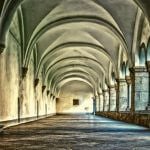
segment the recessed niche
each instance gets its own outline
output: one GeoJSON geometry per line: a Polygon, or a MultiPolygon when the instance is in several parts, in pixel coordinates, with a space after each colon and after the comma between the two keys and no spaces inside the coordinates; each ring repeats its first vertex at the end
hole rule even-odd
{"type": "Polygon", "coordinates": [[[79,105],[79,99],[73,99],[73,104],[74,106],[79,105]]]}

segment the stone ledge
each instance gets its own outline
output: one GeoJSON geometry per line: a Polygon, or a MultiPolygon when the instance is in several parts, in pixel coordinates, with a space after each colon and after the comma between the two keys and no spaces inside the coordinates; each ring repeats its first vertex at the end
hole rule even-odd
{"type": "Polygon", "coordinates": [[[37,116],[22,118],[20,118],[20,122],[18,122],[18,119],[11,120],[1,121],[0,123],[3,124],[3,128],[6,128],[12,126],[16,126],[17,125],[26,123],[31,122],[45,118],[56,115],[56,113],[50,113],[52,114],[42,115],[37,117],[37,116]]]}
{"type": "Polygon", "coordinates": [[[129,113],[117,112],[119,113],[115,112],[97,112],[96,115],[98,115],[109,118],[120,121],[123,121],[129,123],[135,124],[146,127],[150,128],[150,114],[142,114],[137,112],[133,113],[129,113]]]}

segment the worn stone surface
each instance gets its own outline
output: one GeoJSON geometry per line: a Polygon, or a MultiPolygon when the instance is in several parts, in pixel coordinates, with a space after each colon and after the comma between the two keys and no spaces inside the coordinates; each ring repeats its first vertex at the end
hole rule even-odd
{"type": "Polygon", "coordinates": [[[117,120],[118,120],[130,123],[137,124],[142,126],[149,127],[150,129],[150,113],[146,112],[140,112],[142,113],[138,112],[133,113],[125,112],[117,112],[119,113],[115,112],[98,112],[95,114],[110,118],[117,120]]]}
{"type": "Polygon", "coordinates": [[[119,111],[125,111],[127,107],[127,84],[124,80],[124,82],[120,82],[120,93],[119,106],[119,111]]]}
{"type": "Polygon", "coordinates": [[[104,98],[103,100],[103,95],[101,93],[100,98],[100,111],[103,111],[103,107],[104,101],[103,103],[104,98]]]}
{"type": "Polygon", "coordinates": [[[148,83],[147,85],[148,81],[148,73],[146,72],[139,72],[141,73],[136,73],[135,76],[135,110],[139,111],[140,110],[145,110],[148,103],[148,83]]]}
{"type": "Polygon", "coordinates": [[[27,149],[33,150],[37,149],[44,150],[72,150],[70,149],[77,150],[81,149],[92,150],[90,149],[97,150],[134,150],[132,149],[141,150],[150,150],[150,131],[146,128],[142,127],[112,120],[101,117],[94,116],[88,115],[59,115],[43,119],[38,121],[9,128],[4,130],[3,134],[0,137],[0,149],[3,150],[29,150],[27,149]]]}
{"type": "Polygon", "coordinates": [[[105,100],[104,107],[104,111],[108,111],[109,107],[109,93],[107,92],[105,92],[105,100]]]}
{"type": "Polygon", "coordinates": [[[115,88],[111,88],[110,93],[110,111],[115,111],[116,109],[116,93],[115,88]]]}

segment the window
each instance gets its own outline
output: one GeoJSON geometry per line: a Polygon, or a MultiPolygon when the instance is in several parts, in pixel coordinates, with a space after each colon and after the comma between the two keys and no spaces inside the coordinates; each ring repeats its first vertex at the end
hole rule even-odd
{"type": "Polygon", "coordinates": [[[73,105],[79,105],[79,99],[73,99],[73,105]]]}

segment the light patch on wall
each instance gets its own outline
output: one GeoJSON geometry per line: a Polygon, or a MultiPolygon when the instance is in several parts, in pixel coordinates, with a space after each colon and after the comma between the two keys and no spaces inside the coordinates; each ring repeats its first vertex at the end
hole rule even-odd
{"type": "Polygon", "coordinates": [[[57,113],[61,114],[68,113],[68,114],[71,113],[91,113],[93,110],[93,101],[92,99],[93,95],[91,87],[83,82],[81,81],[70,81],[62,87],[59,97],[60,98],[58,102],[56,107],[57,109],[57,113]]]}

